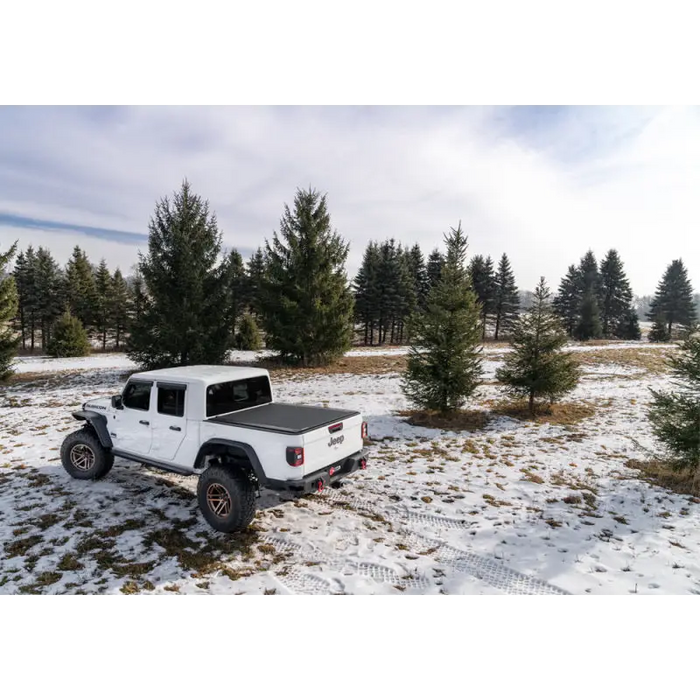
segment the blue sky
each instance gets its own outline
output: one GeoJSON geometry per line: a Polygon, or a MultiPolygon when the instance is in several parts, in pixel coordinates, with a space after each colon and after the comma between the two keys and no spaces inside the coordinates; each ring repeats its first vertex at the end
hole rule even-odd
{"type": "Polygon", "coordinates": [[[610,246],[619,249],[636,293],[652,293],[666,265],[677,256],[685,260],[697,289],[700,285],[700,117],[694,108],[494,107],[344,107],[263,107],[183,108],[148,107],[0,108],[0,250],[12,242],[48,246],[61,263],[79,243],[96,262],[101,256],[127,273],[146,245],[148,221],[157,199],[174,191],[186,176],[196,191],[209,199],[223,230],[225,246],[235,246],[246,256],[277,228],[284,203],[291,203],[296,187],[311,185],[327,193],[334,227],[352,244],[348,267],[354,274],[367,241],[392,236],[407,243],[420,243],[426,252],[442,243],[442,234],[460,220],[469,236],[470,253],[509,254],[520,286],[531,289],[542,274],[554,289],[568,266],[591,247],[600,258],[610,246]]]}

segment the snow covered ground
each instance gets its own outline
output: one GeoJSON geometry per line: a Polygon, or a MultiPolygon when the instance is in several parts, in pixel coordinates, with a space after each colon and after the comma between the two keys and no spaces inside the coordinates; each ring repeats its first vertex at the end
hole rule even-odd
{"type": "MultiPolygon", "coordinates": [[[[325,374],[307,372],[275,379],[278,400],[343,406],[360,410],[367,416],[372,441],[369,468],[347,479],[343,488],[296,500],[265,491],[251,532],[234,537],[210,531],[198,512],[194,498],[196,479],[173,476],[120,460],[104,481],[88,483],[71,480],[59,465],[58,452],[64,435],[78,426],[70,415],[87,397],[118,392],[129,361],[117,354],[74,360],[22,359],[21,370],[27,377],[0,391],[0,593],[34,592],[275,593],[422,594],[567,593],[700,593],[700,503],[643,482],[624,462],[644,456],[631,438],[646,446],[654,445],[644,416],[650,388],[668,385],[668,377],[633,363],[597,362],[584,364],[584,379],[569,400],[589,403],[595,415],[574,425],[552,425],[497,416],[482,430],[458,433],[411,426],[397,412],[407,408],[396,373],[325,374]]],[[[501,396],[500,386],[488,382],[472,407],[486,407],[501,396]]],[[[498,356],[485,361],[485,381],[493,382],[498,356]]],[[[643,344],[643,352],[664,353],[664,349],[643,344]]]]}

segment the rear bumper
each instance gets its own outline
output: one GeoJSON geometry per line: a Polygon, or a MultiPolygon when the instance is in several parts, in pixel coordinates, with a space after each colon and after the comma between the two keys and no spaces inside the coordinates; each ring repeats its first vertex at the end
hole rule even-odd
{"type": "Polygon", "coordinates": [[[338,463],[334,463],[324,468],[297,480],[276,480],[272,479],[267,481],[266,487],[273,490],[303,493],[317,492],[355,471],[366,468],[369,450],[365,448],[338,463]]]}

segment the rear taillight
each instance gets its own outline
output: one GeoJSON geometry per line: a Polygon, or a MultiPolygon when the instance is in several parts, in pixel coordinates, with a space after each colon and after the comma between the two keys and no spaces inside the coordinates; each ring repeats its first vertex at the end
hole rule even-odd
{"type": "Polygon", "coordinates": [[[362,422],[361,429],[361,435],[364,440],[368,437],[368,427],[367,422],[362,422]]]}
{"type": "Polygon", "coordinates": [[[300,447],[288,447],[286,450],[286,460],[289,465],[294,467],[298,467],[304,465],[304,448],[300,447]]]}

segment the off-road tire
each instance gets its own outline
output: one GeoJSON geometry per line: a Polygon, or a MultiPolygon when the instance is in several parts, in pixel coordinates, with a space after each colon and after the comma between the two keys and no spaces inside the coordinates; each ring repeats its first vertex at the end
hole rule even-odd
{"type": "Polygon", "coordinates": [[[218,465],[211,465],[199,477],[197,492],[198,504],[203,516],[210,526],[218,531],[228,533],[244,530],[253,520],[256,510],[256,496],[254,487],[246,473],[239,469],[218,465]],[[221,509],[221,513],[217,514],[217,509],[221,509]]]}
{"type": "Polygon", "coordinates": [[[103,447],[95,433],[91,428],[85,427],[68,435],[64,440],[61,447],[61,460],[64,468],[72,478],[83,480],[95,480],[103,478],[112,468],[114,461],[114,455],[103,447]]]}

